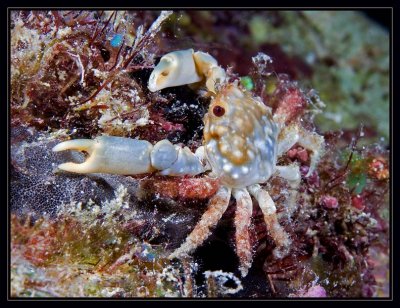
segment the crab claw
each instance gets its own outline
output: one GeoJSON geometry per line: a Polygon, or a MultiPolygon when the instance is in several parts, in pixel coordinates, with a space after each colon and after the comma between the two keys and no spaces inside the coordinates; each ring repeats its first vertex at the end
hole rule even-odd
{"type": "Polygon", "coordinates": [[[226,76],[225,70],[219,66],[216,59],[207,53],[199,51],[195,52],[192,48],[185,50],[180,50],[171,52],[163,56],[151,74],[148,83],[148,89],[152,92],[154,92],[165,88],[196,83],[201,81],[205,81],[206,88],[210,91],[216,93],[215,84],[223,82],[225,80],[226,76]]]}
{"type": "Polygon", "coordinates": [[[196,70],[196,65],[193,58],[194,50],[192,49],[188,49],[186,50],[182,50],[171,52],[163,56],[160,61],[151,74],[148,83],[148,87],[150,91],[154,92],[165,88],[183,85],[198,82],[202,80],[202,76],[199,75],[196,70]]]}
{"type": "Polygon", "coordinates": [[[78,139],[63,142],[55,146],[52,150],[56,152],[67,150],[73,150],[84,151],[88,153],[89,157],[85,162],[80,164],[69,162],[61,164],[57,168],[66,171],[76,173],[105,173],[127,175],[146,173],[154,170],[151,165],[150,154],[153,147],[149,142],[142,140],[131,139],[119,137],[101,136],[93,140],[87,139],[78,139]]]}

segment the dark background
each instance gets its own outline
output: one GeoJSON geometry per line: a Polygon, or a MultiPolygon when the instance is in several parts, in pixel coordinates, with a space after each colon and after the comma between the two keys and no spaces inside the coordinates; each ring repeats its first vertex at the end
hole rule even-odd
{"type": "Polygon", "coordinates": [[[372,9],[370,10],[362,10],[363,13],[368,17],[379,24],[385,28],[389,31],[390,31],[391,27],[391,10],[389,9],[372,9]]]}

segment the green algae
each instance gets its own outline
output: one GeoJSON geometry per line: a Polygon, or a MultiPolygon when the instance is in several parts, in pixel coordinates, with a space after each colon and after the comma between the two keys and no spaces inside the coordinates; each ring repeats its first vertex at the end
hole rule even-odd
{"type": "Polygon", "coordinates": [[[246,88],[246,90],[250,91],[253,90],[254,86],[254,84],[251,78],[252,77],[247,76],[243,76],[245,77],[241,77],[240,82],[241,80],[241,84],[246,88]]]}
{"type": "MultiPolygon", "coordinates": [[[[285,52],[292,55],[299,55],[313,67],[313,73],[310,83],[313,88],[317,90],[321,98],[326,104],[325,111],[316,117],[316,123],[321,130],[356,129],[361,123],[370,124],[378,131],[378,137],[388,138],[389,134],[389,33],[360,14],[352,11],[306,11],[298,12],[284,11],[279,13],[283,20],[276,28],[265,18],[263,24],[266,34],[265,42],[280,44],[285,52]]],[[[261,40],[254,36],[255,41],[261,40]]]]}
{"type": "Polygon", "coordinates": [[[11,233],[12,233],[14,252],[11,275],[11,290],[12,296],[24,297],[29,296],[71,296],[105,297],[112,296],[144,296],[148,297],[172,295],[181,297],[179,282],[182,280],[179,269],[174,269],[171,262],[166,258],[164,249],[160,246],[154,246],[139,239],[124,227],[123,221],[128,222],[135,218],[134,211],[126,209],[126,199],[130,197],[121,186],[116,192],[115,199],[103,202],[101,208],[94,203],[84,206],[75,203],[67,204],[60,211],[56,219],[45,217],[41,218],[31,226],[29,222],[23,222],[15,216],[12,217],[11,233]],[[167,268],[171,268],[168,279],[163,278],[167,268]],[[85,283],[80,288],[83,279],[85,283]]]}

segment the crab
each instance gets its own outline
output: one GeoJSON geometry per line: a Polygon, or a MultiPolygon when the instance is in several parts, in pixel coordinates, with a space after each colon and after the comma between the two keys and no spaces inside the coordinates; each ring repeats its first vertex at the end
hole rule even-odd
{"type": "Polygon", "coordinates": [[[135,175],[145,173],[156,173],[167,176],[193,176],[204,173],[209,177],[218,178],[221,184],[215,195],[211,197],[207,209],[183,243],[169,255],[169,258],[182,258],[190,254],[203,244],[219,221],[229,205],[231,195],[236,199],[236,209],[234,223],[236,228],[235,237],[236,253],[240,262],[239,269],[243,277],[247,275],[252,263],[253,253],[249,231],[253,206],[252,195],[262,211],[267,230],[276,243],[273,253],[276,258],[282,258],[290,252],[291,239],[279,222],[275,204],[268,192],[261,187],[274,175],[285,179],[292,190],[287,206],[292,208],[296,200],[296,190],[300,183],[301,177],[298,164],[294,163],[284,166],[277,165],[278,158],[296,144],[311,150],[308,177],[315,168],[323,148],[323,137],[314,132],[307,131],[299,125],[286,125],[284,115],[273,115],[271,108],[265,105],[262,100],[243,88],[236,82],[229,82],[224,69],[218,65],[216,59],[206,52],[189,49],[171,52],[163,56],[151,74],[148,83],[149,90],[153,92],[169,87],[179,86],[188,84],[211,96],[210,108],[204,117],[203,145],[193,153],[189,148],[176,145],[167,140],[162,140],[153,145],[149,141],[112,136],[100,136],[94,139],[79,139],[62,142],[54,147],[53,151],[75,150],[88,152],[89,156],[85,162],[80,164],[69,162],[61,164],[57,168],[68,172],[79,173],[107,173],[125,175],[135,175]]]}

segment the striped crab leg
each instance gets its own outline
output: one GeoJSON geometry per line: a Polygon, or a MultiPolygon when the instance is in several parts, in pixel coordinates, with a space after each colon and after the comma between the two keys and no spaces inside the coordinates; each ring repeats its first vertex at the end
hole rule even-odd
{"type": "Polygon", "coordinates": [[[248,274],[248,271],[251,266],[253,257],[249,231],[249,227],[251,224],[251,220],[253,205],[249,192],[244,188],[240,189],[233,189],[233,195],[236,200],[236,206],[235,221],[234,219],[236,230],[235,234],[236,244],[236,250],[240,263],[240,271],[243,278],[248,274]]]}
{"type": "Polygon", "coordinates": [[[169,255],[168,259],[179,258],[185,256],[191,253],[205,241],[211,234],[211,229],[216,226],[224,213],[228,207],[231,195],[231,188],[225,186],[221,186],[215,195],[210,199],[208,207],[206,211],[202,216],[200,220],[196,225],[192,231],[187,237],[184,243],[171,254],[169,255]]]}
{"type": "Polygon", "coordinates": [[[256,184],[247,187],[247,188],[251,195],[255,197],[263,214],[267,229],[270,234],[275,241],[276,247],[273,252],[276,257],[281,258],[287,254],[291,241],[288,235],[279,223],[274,202],[267,191],[262,189],[260,185],[256,184]]]}
{"type": "Polygon", "coordinates": [[[167,140],[162,140],[154,145],[147,141],[120,137],[108,136],[100,136],[93,140],[89,139],[79,139],[62,142],[53,148],[54,152],[69,150],[86,151],[89,155],[88,159],[83,163],[79,164],[71,162],[60,164],[58,168],[65,171],[76,173],[105,173],[125,175],[133,175],[159,171],[160,175],[169,175],[173,176],[186,175],[194,175],[202,173],[206,170],[202,163],[204,150],[200,147],[194,154],[186,147],[182,148],[174,145],[167,140]]]}

